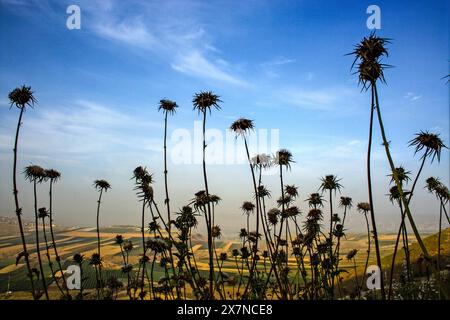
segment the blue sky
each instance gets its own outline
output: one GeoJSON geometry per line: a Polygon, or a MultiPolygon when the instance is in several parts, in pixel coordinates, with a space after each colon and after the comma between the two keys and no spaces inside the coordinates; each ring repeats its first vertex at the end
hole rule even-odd
{"type": "MultiPolygon", "coordinates": [[[[381,106],[395,161],[416,173],[419,159],[406,144],[420,130],[437,131],[448,145],[449,138],[449,87],[442,78],[449,73],[449,1],[443,1],[224,1],[40,1],[2,0],[0,4],[0,152],[0,214],[10,215],[13,207],[10,186],[13,135],[18,113],[16,109],[9,110],[7,93],[22,83],[32,86],[39,102],[35,109],[26,112],[21,139],[19,168],[31,163],[58,169],[63,173],[57,205],[62,223],[87,225],[94,223],[95,193],[91,186],[93,179],[106,178],[114,186],[105,200],[106,223],[138,223],[139,214],[129,178],[134,167],[143,163],[155,172],[156,188],[162,197],[162,114],[157,112],[158,101],[164,97],[176,100],[180,107],[178,113],[169,121],[169,134],[178,129],[192,130],[199,117],[192,109],[192,95],[201,90],[211,90],[222,96],[222,110],[208,118],[208,127],[225,131],[233,120],[242,116],[253,119],[258,129],[279,129],[280,146],[292,150],[296,162],[286,181],[300,186],[302,199],[318,188],[320,176],[331,173],[343,178],[344,193],[361,202],[367,199],[364,167],[367,139],[370,96],[358,87],[357,78],[350,70],[353,57],[345,56],[361,38],[370,32],[366,26],[366,8],[371,4],[380,5],[382,26],[379,34],[393,39],[386,63],[395,66],[386,70],[387,85],[380,85],[381,106]],[[71,3],[81,7],[81,30],[68,30],[66,9],[71,3]]],[[[252,196],[248,166],[237,165],[212,165],[209,170],[212,190],[223,197],[218,220],[231,229],[239,229],[232,218],[240,216],[239,205],[252,196]]],[[[180,207],[197,191],[202,189],[201,165],[171,165],[169,172],[174,207],[180,207]]],[[[377,128],[372,166],[375,172],[376,204],[384,216],[397,218],[398,212],[386,199],[388,169],[377,128]]],[[[423,178],[434,174],[449,183],[449,152],[444,150],[440,164],[427,165],[423,178]]],[[[436,208],[433,198],[424,191],[416,197],[415,213],[434,215],[436,208]]],[[[22,203],[31,218],[30,187],[22,182],[22,203]]],[[[276,177],[267,177],[266,183],[276,196],[277,184],[276,177]]]]}

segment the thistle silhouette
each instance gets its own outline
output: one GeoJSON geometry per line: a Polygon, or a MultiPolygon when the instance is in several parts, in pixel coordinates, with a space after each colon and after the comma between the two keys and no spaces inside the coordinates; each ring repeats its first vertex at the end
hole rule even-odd
{"type": "Polygon", "coordinates": [[[20,110],[16,129],[13,152],[13,191],[15,206],[15,213],[17,217],[23,251],[19,253],[18,258],[24,257],[27,270],[27,276],[30,281],[31,294],[36,301],[37,298],[34,285],[33,274],[29,260],[29,253],[27,249],[21,216],[22,214],[22,209],[19,204],[17,181],[18,144],[19,135],[22,124],[22,118],[27,107],[33,108],[36,101],[34,94],[30,87],[24,86],[16,88],[9,93],[8,97],[11,107],[14,106],[20,110]]]}

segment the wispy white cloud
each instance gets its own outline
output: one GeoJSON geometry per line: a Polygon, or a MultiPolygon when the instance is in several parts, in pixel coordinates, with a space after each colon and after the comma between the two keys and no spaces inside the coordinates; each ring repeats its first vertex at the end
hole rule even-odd
{"type": "Polygon", "coordinates": [[[188,54],[181,54],[176,56],[174,62],[170,65],[173,69],[185,74],[197,76],[203,78],[210,78],[210,79],[229,83],[234,84],[240,86],[247,86],[248,83],[234,76],[219,68],[218,65],[223,64],[223,61],[215,64],[212,62],[207,60],[199,51],[193,51],[188,54]]]}
{"type": "Polygon", "coordinates": [[[413,101],[414,101],[418,100],[422,98],[422,95],[421,94],[417,94],[413,92],[407,92],[404,96],[404,98],[412,102],[413,101]]]}
{"type": "MultiPolygon", "coordinates": [[[[120,153],[143,154],[149,151],[160,151],[160,139],[152,139],[149,133],[161,128],[161,124],[151,122],[131,113],[126,113],[91,101],[79,100],[64,106],[52,109],[42,107],[37,114],[30,114],[26,121],[26,126],[22,129],[21,144],[23,152],[31,159],[52,159],[57,158],[61,161],[74,163],[98,159],[120,153]],[[146,132],[145,136],[140,134],[146,132]]],[[[0,127],[0,153],[9,153],[13,140],[13,121],[5,122],[5,126],[0,127]]]]}
{"type": "Polygon", "coordinates": [[[351,103],[357,96],[357,92],[353,89],[345,87],[331,87],[316,89],[307,89],[296,87],[287,87],[276,90],[274,95],[271,100],[272,104],[274,102],[279,105],[288,106],[304,109],[311,110],[332,111],[337,109],[342,110],[348,109],[351,107],[351,103]]]}
{"type": "Polygon", "coordinates": [[[296,59],[279,58],[271,61],[261,63],[261,66],[265,67],[278,66],[279,66],[296,62],[296,59]]]}
{"type": "Polygon", "coordinates": [[[230,62],[220,56],[220,50],[212,44],[211,37],[202,25],[196,21],[195,17],[189,16],[165,15],[164,20],[159,16],[159,12],[164,11],[165,4],[161,4],[159,8],[141,3],[137,5],[140,10],[135,14],[131,14],[125,19],[120,17],[120,5],[117,3],[111,4],[105,9],[97,6],[88,9],[90,14],[95,17],[94,22],[87,26],[99,37],[127,46],[131,49],[139,48],[147,51],[146,57],[157,58],[163,61],[167,61],[173,70],[194,77],[209,81],[221,82],[237,86],[248,86],[247,82],[237,75],[230,62]]]}

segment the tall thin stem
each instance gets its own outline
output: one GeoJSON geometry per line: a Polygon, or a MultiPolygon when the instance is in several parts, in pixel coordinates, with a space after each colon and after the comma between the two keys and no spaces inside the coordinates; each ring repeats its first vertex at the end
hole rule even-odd
{"type": "Polygon", "coordinates": [[[65,275],[63,271],[60,257],[58,254],[56,243],[54,235],[53,224],[53,209],[52,211],[53,205],[53,199],[52,195],[53,191],[53,184],[54,180],[50,178],[49,195],[49,226],[51,237],[52,245],[55,255],[55,260],[57,261],[60,272],[62,277],[63,283],[63,287],[67,288],[66,289],[66,295],[69,296],[69,291],[66,285],[66,280],[65,275]]]}
{"type": "MultiPolygon", "coordinates": [[[[375,249],[376,253],[377,265],[380,270],[381,294],[383,301],[385,298],[384,282],[381,262],[381,258],[379,245],[378,238],[378,234],[377,230],[375,217],[373,195],[372,191],[371,170],[371,152],[373,129],[373,119],[375,106],[376,90],[376,85],[374,82],[371,87],[371,109],[369,131],[369,138],[367,158],[367,168],[368,188],[370,209],[372,228],[374,240],[375,249]]],[[[363,271],[366,273],[366,270],[363,271]]],[[[378,99],[377,102],[378,107],[378,99]]]]}
{"type": "Polygon", "coordinates": [[[34,286],[33,275],[30,264],[29,259],[29,254],[27,249],[21,216],[22,212],[22,208],[20,208],[19,204],[17,184],[17,160],[18,158],[17,151],[19,134],[22,123],[22,118],[25,106],[20,107],[20,113],[16,129],[15,140],[13,152],[14,156],[13,163],[13,191],[15,203],[15,211],[18,221],[19,228],[23,250],[23,253],[26,265],[27,271],[27,275],[30,280],[31,294],[32,292],[33,299],[37,299],[34,286]]]}
{"type": "Polygon", "coordinates": [[[34,199],[35,221],[35,226],[36,248],[36,252],[38,257],[38,261],[40,270],[41,278],[42,283],[44,292],[47,300],[49,300],[46,281],[42,262],[40,253],[39,232],[38,228],[39,226],[38,216],[37,201],[37,184],[36,179],[35,177],[33,181],[34,199]]]}
{"type": "Polygon", "coordinates": [[[393,176],[395,182],[399,192],[401,200],[403,203],[405,211],[410,223],[412,229],[415,235],[417,241],[426,259],[431,258],[423,242],[409,208],[409,204],[405,196],[400,182],[395,167],[389,148],[389,143],[386,136],[381,115],[376,84],[374,83],[372,86],[375,94],[376,104],[377,113],[384,146],[386,154],[393,176]]]}
{"type": "Polygon", "coordinates": [[[211,230],[212,226],[211,223],[212,219],[211,212],[211,208],[209,198],[209,193],[207,176],[206,167],[206,110],[203,110],[203,125],[202,129],[203,149],[202,161],[203,167],[203,174],[204,178],[205,190],[207,198],[207,212],[204,213],[208,215],[209,226],[207,226],[208,230],[208,242],[209,264],[209,287],[210,299],[214,299],[214,283],[215,279],[214,274],[214,258],[212,244],[212,237],[211,230]]]}

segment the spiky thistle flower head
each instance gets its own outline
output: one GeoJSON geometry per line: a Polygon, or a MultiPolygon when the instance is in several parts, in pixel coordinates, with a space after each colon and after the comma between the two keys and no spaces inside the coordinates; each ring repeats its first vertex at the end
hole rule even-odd
{"type": "Polygon", "coordinates": [[[214,238],[220,238],[222,234],[221,231],[221,229],[219,225],[214,225],[213,227],[212,225],[211,232],[211,236],[214,238]]]}
{"type": "Polygon", "coordinates": [[[352,198],[350,197],[341,196],[340,199],[340,203],[338,204],[342,207],[348,207],[348,208],[352,207],[353,201],[352,203],[352,198]]]}
{"type": "Polygon", "coordinates": [[[427,131],[422,131],[416,134],[416,137],[409,142],[409,146],[415,146],[415,154],[421,150],[425,150],[425,151],[421,158],[422,159],[426,157],[431,157],[431,163],[436,158],[440,161],[441,152],[442,148],[448,148],[441,139],[438,134],[431,133],[427,131]]]}
{"type": "Polygon", "coordinates": [[[228,258],[228,256],[226,252],[222,252],[221,254],[220,252],[219,260],[222,261],[226,261],[228,258]]]}
{"type": "Polygon", "coordinates": [[[338,182],[342,179],[338,179],[335,175],[325,175],[327,176],[321,178],[321,185],[319,189],[320,191],[321,189],[322,193],[327,190],[332,191],[340,191],[342,187],[342,185],[338,182]]]}
{"type": "Polygon", "coordinates": [[[280,196],[277,200],[277,205],[280,207],[289,205],[292,201],[293,203],[293,198],[289,195],[282,195],[284,196],[280,196]]]}
{"type": "Polygon", "coordinates": [[[308,220],[312,220],[319,221],[323,218],[323,214],[321,210],[319,209],[311,209],[308,214],[307,216],[308,220]]]}
{"type": "Polygon", "coordinates": [[[75,263],[80,264],[82,263],[84,259],[84,255],[80,254],[81,253],[77,253],[73,255],[72,259],[75,263]]]}
{"type": "Polygon", "coordinates": [[[278,217],[281,215],[281,211],[279,209],[275,208],[271,209],[267,212],[267,214],[268,222],[272,225],[274,226],[277,225],[278,221],[278,217]]]}
{"type": "Polygon", "coordinates": [[[165,113],[170,114],[175,114],[176,112],[176,108],[178,108],[178,105],[174,101],[167,99],[161,99],[159,105],[158,110],[163,110],[165,113]]]}
{"type": "Polygon", "coordinates": [[[290,169],[291,165],[294,161],[293,162],[293,157],[290,151],[286,149],[280,149],[276,154],[273,161],[275,162],[273,163],[280,166],[284,166],[289,169],[290,169]]]}
{"type": "Polygon", "coordinates": [[[257,168],[267,169],[268,167],[269,169],[272,164],[272,158],[271,156],[264,153],[254,156],[251,160],[252,164],[252,165],[257,168]]]}
{"type": "Polygon", "coordinates": [[[120,245],[123,244],[124,240],[123,236],[121,235],[116,235],[115,239],[115,243],[120,245]]]}
{"type": "Polygon", "coordinates": [[[151,185],[153,182],[153,175],[147,171],[146,167],[139,166],[134,169],[133,173],[133,177],[130,179],[135,179],[135,186],[134,190],[137,190],[137,195],[140,201],[149,202],[153,200],[154,193],[153,188],[151,185]]]}
{"type": "MultiPolygon", "coordinates": [[[[397,177],[401,184],[406,183],[411,180],[410,176],[411,172],[406,170],[403,166],[398,166],[400,167],[395,168],[395,172],[397,176],[397,177]]],[[[395,182],[394,175],[392,172],[391,174],[387,175],[392,178],[391,179],[390,183],[391,183],[395,182]]]]}
{"type": "Polygon", "coordinates": [[[98,266],[102,264],[102,260],[99,254],[97,253],[93,253],[90,259],[89,264],[94,266],[98,266]]]}
{"type": "Polygon", "coordinates": [[[385,45],[390,43],[390,39],[386,38],[377,37],[374,31],[368,37],[364,37],[354,48],[353,52],[349,53],[349,55],[354,55],[355,59],[353,65],[354,65],[357,60],[373,61],[377,61],[383,56],[388,56],[388,52],[385,45]]]}
{"type": "Polygon", "coordinates": [[[230,127],[230,131],[231,129],[236,135],[237,136],[243,136],[247,134],[250,131],[254,129],[254,125],[252,120],[244,118],[240,118],[232,123],[230,127]]]}
{"type": "Polygon", "coordinates": [[[109,189],[111,189],[111,186],[108,181],[101,179],[99,180],[95,180],[93,184],[95,189],[97,189],[99,191],[105,191],[105,192],[109,189]]]}
{"type": "Polygon", "coordinates": [[[290,206],[290,207],[285,209],[283,213],[282,211],[282,217],[285,218],[291,218],[295,217],[301,213],[297,206],[290,206]]]}
{"type": "Polygon", "coordinates": [[[199,113],[206,113],[206,110],[207,111],[211,112],[211,108],[216,108],[214,109],[220,110],[219,102],[223,102],[219,99],[219,96],[215,94],[210,91],[201,91],[200,93],[196,93],[193,98],[193,102],[194,110],[198,110],[199,113]]]}
{"type": "Polygon", "coordinates": [[[305,200],[309,203],[309,207],[323,207],[323,196],[318,193],[312,193],[308,199],[305,200]]]}
{"type": "Polygon", "coordinates": [[[239,238],[242,239],[247,237],[248,235],[248,233],[246,229],[245,228],[241,228],[239,234],[239,238]]]}
{"type": "Polygon", "coordinates": [[[265,197],[271,198],[269,197],[271,197],[271,193],[270,192],[264,185],[261,185],[257,187],[258,196],[262,198],[265,197]]]}
{"type": "Polygon", "coordinates": [[[45,170],[41,167],[37,165],[29,165],[31,166],[27,166],[24,170],[25,179],[29,181],[30,182],[35,182],[40,183],[47,179],[46,178],[45,170]]]}
{"type": "Polygon", "coordinates": [[[56,182],[61,179],[61,173],[56,170],[52,169],[46,169],[45,172],[46,178],[53,182],[56,182]]]}
{"type": "Polygon", "coordinates": [[[357,209],[360,213],[367,214],[371,209],[370,204],[366,202],[361,202],[357,204],[357,209]]]}
{"type": "Polygon", "coordinates": [[[383,82],[385,81],[383,69],[388,66],[380,62],[383,56],[388,56],[388,52],[385,46],[388,43],[390,43],[389,39],[379,37],[374,34],[376,33],[371,33],[369,37],[364,37],[360,43],[356,45],[354,51],[348,54],[353,54],[355,58],[352,64],[352,70],[358,60],[359,60],[357,73],[359,74],[359,83],[362,83],[363,89],[367,89],[379,79],[383,82]]]}
{"type": "Polygon", "coordinates": [[[434,192],[441,184],[441,183],[439,179],[440,178],[430,177],[426,179],[426,188],[427,188],[429,192],[434,192]]]}
{"type": "Polygon", "coordinates": [[[252,213],[253,213],[254,209],[255,209],[255,205],[251,202],[250,201],[246,201],[242,204],[241,208],[244,214],[248,215],[252,213]]]}
{"type": "Polygon", "coordinates": [[[212,204],[216,205],[222,200],[219,196],[214,194],[210,194],[209,196],[209,200],[212,204]]]}
{"type": "Polygon", "coordinates": [[[36,98],[34,97],[33,92],[29,86],[21,85],[23,86],[13,89],[8,95],[8,99],[9,97],[11,108],[13,105],[20,109],[22,109],[26,107],[27,106],[33,107],[36,102],[36,98]]]}
{"type": "Polygon", "coordinates": [[[42,219],[43,219],[49,216],[49,212],[48,211],[45,207],[42,207],[38,209],[38,217],[42,219]]]}
{"type": "Polygon", "coordinates": [[[445,205],[450,199],[450,192],[448,188],[444,185],[442,184],[435,188],[436,195],[445,205]]]}
{"type": "Polygon", "coordinates": [[[396,185],[390,188],[388,196],[389,196],[389,200],[393,203],[394,203],[394,201],[398,202],[400,198],[400,194],[399,190],[396,185]]]}
{"type": "Polygon", "coordinates": [[[298,195],[298,187],[297,187],[294,185],[286,185],[285,188],[285,193],[289,196],[293,198],[296,198],[298,195]]]}

